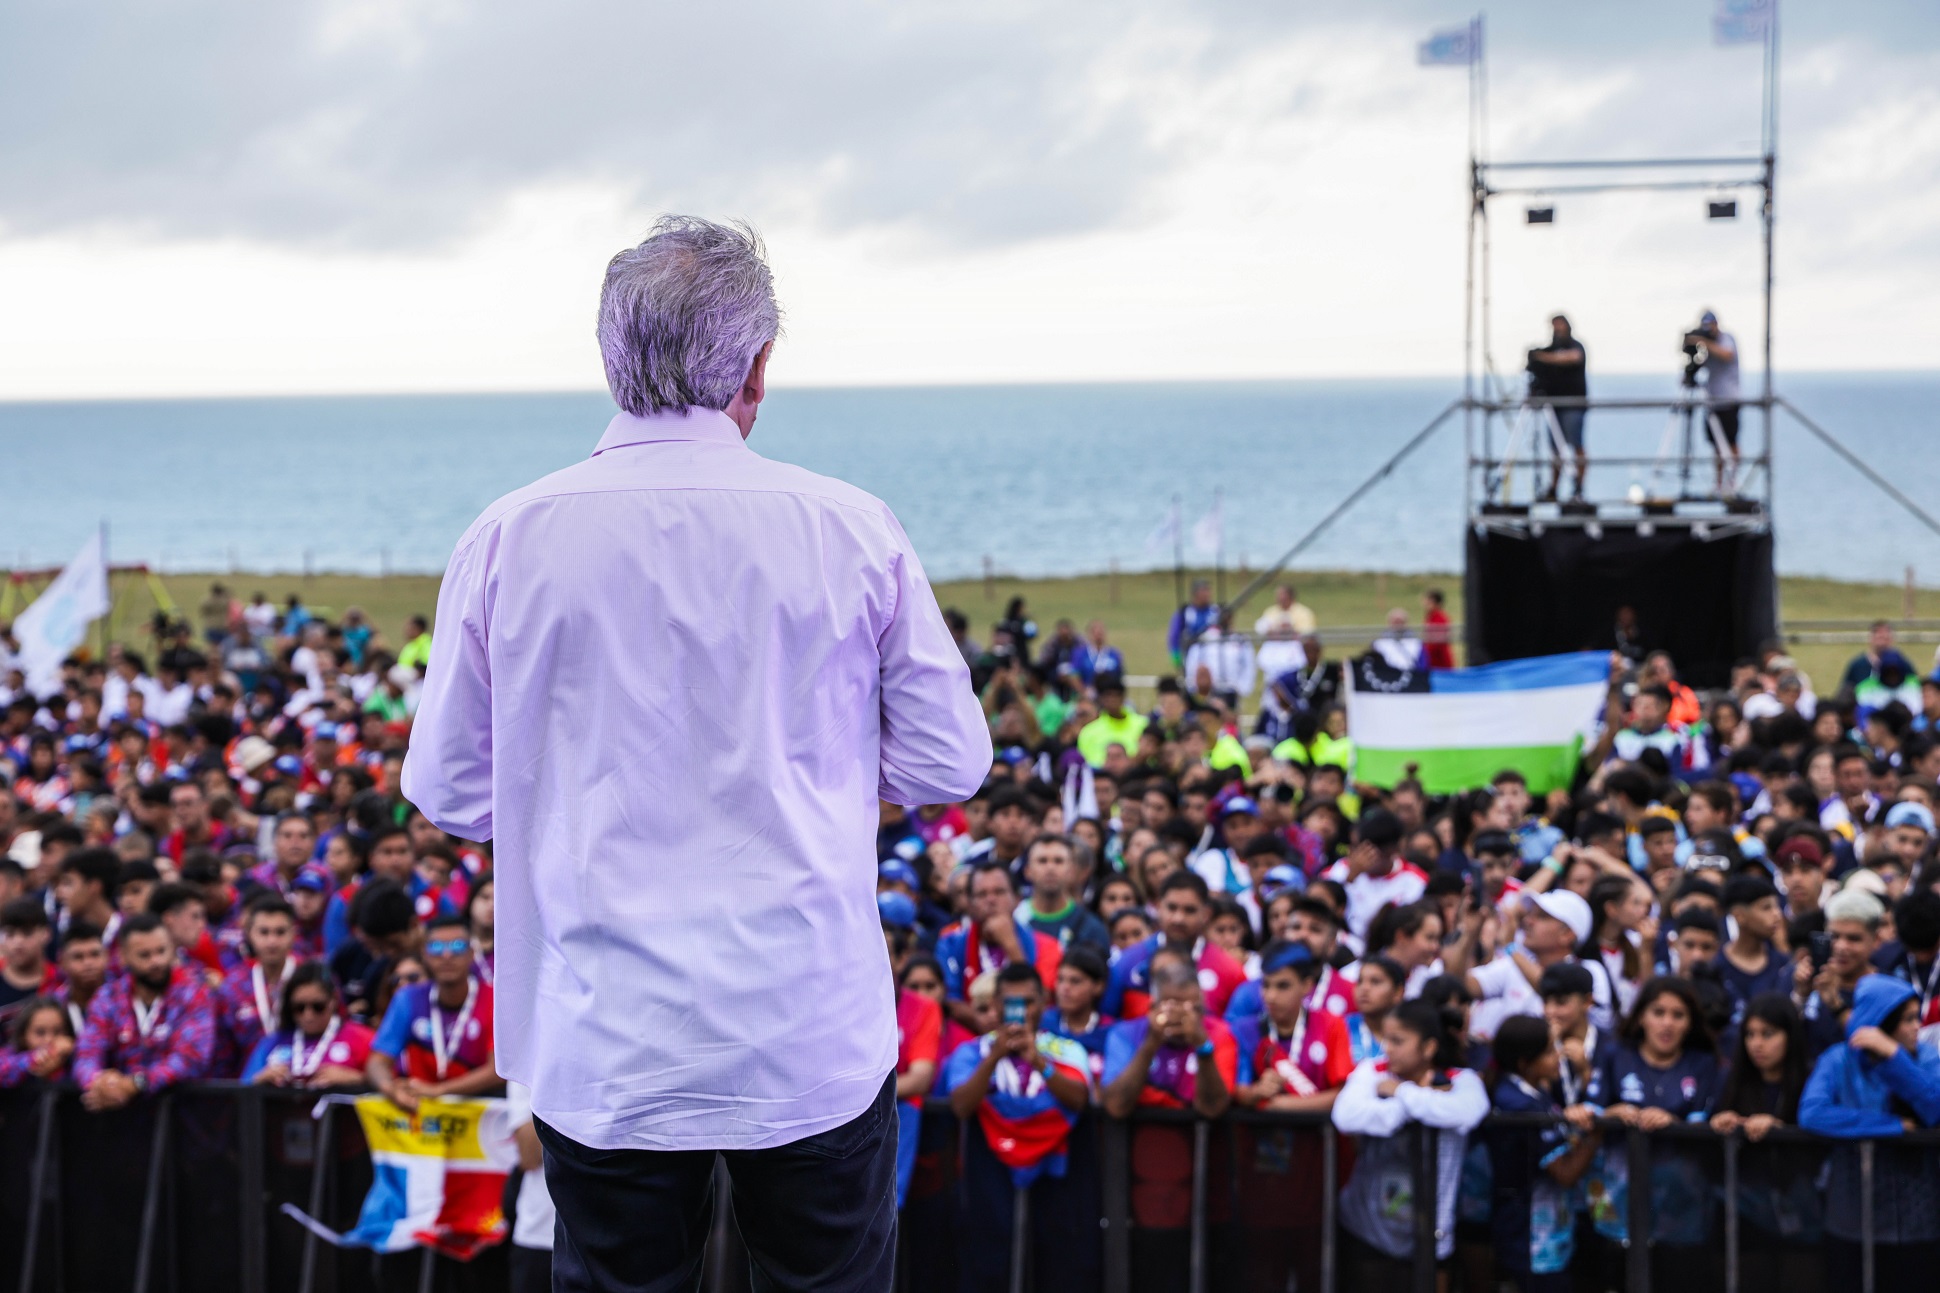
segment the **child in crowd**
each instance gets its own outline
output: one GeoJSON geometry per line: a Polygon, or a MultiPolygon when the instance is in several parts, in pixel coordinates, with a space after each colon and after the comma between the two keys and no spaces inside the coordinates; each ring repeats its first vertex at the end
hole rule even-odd
{"type": "Polygon", "coordinates": [[[1099,1006],[1108,980],[1109,969],[1104,957],[1089,945],[1075,944],[1067,950],[1059,968],[1054,991],[1054,1004],[1044,1012],[1042,1026],[1047,1032],[1075,1041],[1087,1053],[1089,1070],[1094,1081],[1102,1072],[1105,1040],[1114,1019],[1101,1013],[1099,1006]]]}
{"type": "Polygon", "coordinates": [[[1493,1041],[1494,1073],[1493,1108],[1504,1115],[1553,1115],[1555,1123],[1496,1127],[1487,1137],[1491,1166],[1490,1225],[1496,1276],[1513,1283],[1520,1293],[1568,1293],[1575,1236],[1572,1190],[1590,1167],[1602,1141],[1599,1131],[1578,1132],[1562,1120],[1563,1107],[1552,1096],[1563,1062],[1544,1021],[1525,1015],[1504,1020],[1493,1041]]]}
{"type": "Polygon", "coordinates": [[[1575,961],[1550,966],[1544,970],[1537,987],[1543,1003],[1544,1019],[1559,1061],[1556,1080],[1552,1093],[1564,1107],[1580,1104],[1604,1046],[1610,1038],[1592,1022],[1595,982],[1592,969],[1575,961]]]}
{"type": "MultiPolygon", "coordinates": [[[[1705,1026],[1697,995],[1687,980],[1661,975],[1645,982],[1615,1044],[1605,1051],[1585,1093],[1585,1104],[1570,1111],[1578,1125],[1587,1129],[1594,1111],[1650,1133],[1678,1122],[1705,1122],[1713,1111],[1722,1078],[1713,1038],[1705,1026]]],[[[1709,1239],[1712,1195],[1703,1163],[1684,1147],[1672,1142],[1653,1145],[1650,1181],[1653,1232],[1650,1237],[1654,1289],[1699,1287],[1706,1276],[1706,1263],[1697,1249],[1709,1239]]],[[[1596,1229],[1616,1244],[1628,1241],[1627,1192],[1633,1186],[1623,1154],[1607,1148],[1589,1187],[1596,1229]]]]}
{"type": "Polygon", "coordinates": [[[1397,1134],[1411,1123],[1420,1124],[1437,1141],[1436,1258],[1445,1262],[1452,1255],[1455,1233],[1455,1206],[1468,1135],[1488,1113],[1489,1096],[1479,1076],[1452,1063],[1458,1049],[1446,1014],[1421,1000],[1395,1006],[1383,1025],[1384,1057],[1362,1062],[1351,1074],[1335,1102],[1331,1117],[1341,1131],[1361,1136],[1353,1174],[1339,1201],[1344,1257],[1355,1276],[1343,1286],[1367,1290],[1406,1289],[1413,1275],[1408,1261],[1415,1247],[1413,1210],[1416,1205],[1405,1183],[1413,1179],[1411,1138],[1397,1134]]]}
{"type": "Polygon", "coordinates": [[[1354,988],[1355,1011],[1344,1021],[1349,1038],[1351,1059],[1357,1064],[1381,1057],[1384,1052],[1382,1038],[1386,1022],[1391,1012],[1401,1003],[1407,976],[1402,968],[1387,957],[1377,955],[1362,961],[1354,988]]]}
{"type": "Polygon", "coordinates": [[[75,1049],[76,1038],[66,1010],[58,1000],[43,996],[27,1000],[15,1014],[8,1038],[9,1046],[0,1056],[0,1089],[19,1086],[31,1079],[57,1081],[65,1077],[75,1049]]]}

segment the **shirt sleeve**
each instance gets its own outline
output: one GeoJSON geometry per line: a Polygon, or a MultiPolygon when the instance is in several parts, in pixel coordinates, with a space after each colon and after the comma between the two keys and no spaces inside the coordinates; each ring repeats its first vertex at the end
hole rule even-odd
{"type": "Polygon", "coordinates": [[[1327,1089],[1337,1089],[1343,1085],[1354,1068],[1351,1043],[1344,1023],[1338,1016],[1320,1012],[1313,1017],[1323,1032],[1322,1039],[1327,1049],[1327,1056],[1323,1066],[1323,1075],[1327,1089]]]}
{"type": "Polygon", "coordinates": [[[1121,1024],[1113,1027],[1108,1033],[1105,1041],[1101,1085],[1110,1085],[1129,1067],[1137,1053],[1139,1042],[1135,1035],[1136,1030],[1121,1024]]]}
{"type": "Polygon", "coordinates": [[[394,996],[370,1046],[371,1052],[387,1055],[394,1063],[401,1063],[404,1051],[408,1043],[411,1018],[411,992],[401,991],[394,996]]]}
{"type": "Polygon", "coordinates": [[[490,576],[485,533],[461,542],[449,564],[438,597],[437,627],[400,784],[406,798],[438,827],[467,841],[492,839],[492,695],[486,631],[490,576]]]}
{"type": "Polygon", "coordinates": [[[946,627],[925,573],[898,522],[884,510],[898,549],[892,561],[894,603],[889,622],[878,639],[881,690],[880,797],[906,805],[963,801],[971,796],[989,775],[992,760],[991,729],[970,683],[968,666],[946,627]]]}
{"type": "Polygon", "coordinates": [[[74,1081],[84,1088],[106,1068],[107,1042],[115,1030],[110,1003],[110,995],[106,990],[97,992],[84,1019],[84,1026],[78,1040],[73,1068],[74,1081]]]}
{"type": "Polygon", "coordinates": [[[942,1011],[935,1003],[925,1000],[925,1009],[921,1010],[912,1035],[908,1040],[909,1059],[912,1064],[923,1062],[935,1063],[939,1055],[942,1026],[942,1011]]]}

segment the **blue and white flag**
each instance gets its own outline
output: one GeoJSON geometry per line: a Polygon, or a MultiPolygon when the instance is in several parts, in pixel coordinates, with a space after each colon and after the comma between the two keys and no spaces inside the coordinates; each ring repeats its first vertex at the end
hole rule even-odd
{"type": "Polygon", "coordinates": [[[1468,66],[1480,60],[1482,39],[1478,21],[1472,20],[1467,25],[1436,31],[1418,45],[1418,64],[1423,66],[1444,65],[1468,66]]]}
{"type": "Polygon", "coordinates": [[[1757,44],[1765,42],[1769,36],[1775,14],[1776,0],[1716,0],[1712,26],[1715,45],[1757,44]]]}

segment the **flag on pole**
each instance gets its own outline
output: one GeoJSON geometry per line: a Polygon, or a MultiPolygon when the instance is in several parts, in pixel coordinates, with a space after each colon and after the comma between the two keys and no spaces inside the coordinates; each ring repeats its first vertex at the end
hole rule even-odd
{"type": "Polygon", "coordinates": [[[1418,64],[1422,66],[1454,65],[1468,66],[1477,62],[1481,56],[1481,34],[1477,20],[1471,20],[1467,25],[1436,31],[1418,45],[1418,64]]]}
{"type": "Polygon", "coordinates": [[[1764,43],[1769,36],[1774,15],[1776,0],[1716,0],[1712,24],[1714,43],[1719,46],[1764,43]]]}
{"type": "Polygon", "coordinates": [[[1181,515],[1179,502],[1176,497],[1162,520],[1147,537],[1145,544],[1147,551],[1162,551],[1172,549],[1177,543],[1180,535],[1181,515]]]}
{"type": "Polygon", "coordinates": [[[70,652],[84,641],[90,624],[111,608],[103,533],[98,529],[48,587],[13,621],[13,632],[19,644],[18,659],[30,692],[43,698],[59,690],[61,665],[70,652]]]}
{"type": "Polygon", "coordinates": [[[1223,552],[1223,498],[1216,492],[1212,509],[1196,522],[1192,532],[1192,539],[1195,550],[1205,555],[1217,555],[1223,552]]]}
{"type": "Polygon", "coordinates": [[[1468,669],[1437,671],[1394,671],[1358,661],[1348,672],[1348,728],[1357,750],[1354,780],[1388,788],[1403,778],[1407,763],[1419,764],[1418,776],[1428,794],[1445,794],[1485,786],[1498,771],[1520,770],[1535,795],[1571,784],[1585,742],[1604,705],[1609,682],[1608,653],[1584,652],[1502,662],[1468,669]]]}
{"type": "Polygon", "coordinates": [[[408,1113],[383,1096],[361,1096],[354,1102],[371,1154],[374,1178],[356,1223],[350,1230],[339,1234],[289,1203],[282,1210],[325,1240],[337,1245],[369,1248],[381,1253],[399,1253],[423,1246],[465,1261],[507,1237],[502,1205],[506,1181],[518,1164],[506,1101],[497,1099],[425,1101],[416,1114],[408,1113]]]}

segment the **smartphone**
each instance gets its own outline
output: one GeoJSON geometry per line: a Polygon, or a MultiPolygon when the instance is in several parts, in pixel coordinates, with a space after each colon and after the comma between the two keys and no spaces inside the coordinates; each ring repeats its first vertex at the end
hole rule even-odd
{"type": "Polygon", "coordinates": [[[1825,932],[1814,932],[1808,936],[1810,961],[1815,973],[1823,968],[1829,960],[1831,952],[1831,936],[1825,932]]]}
{"type": "Polygon", "coordinates": [[[1002,1021],[1006,1025],[1024,1026],[1027,1022],[1028,1008],[1026,1001],[1019,997],[1006,997],[1003,1003],[1002,1021]]]}

